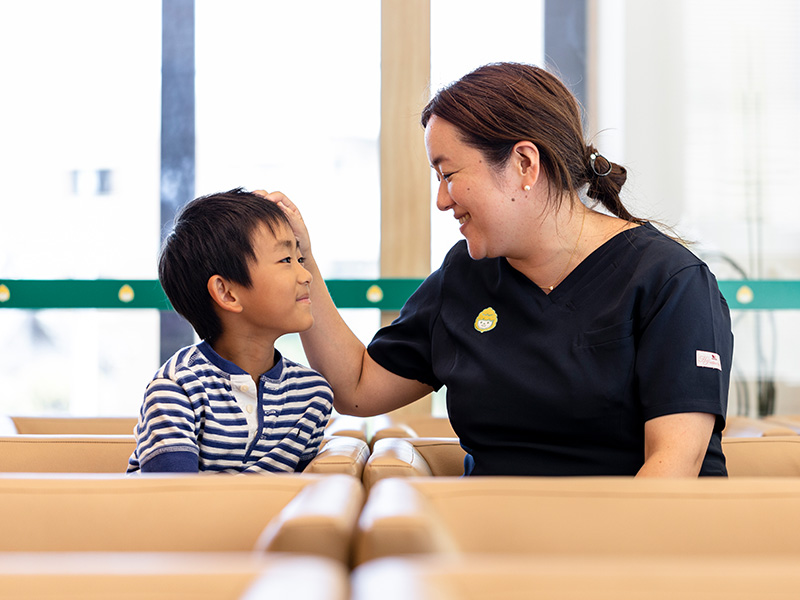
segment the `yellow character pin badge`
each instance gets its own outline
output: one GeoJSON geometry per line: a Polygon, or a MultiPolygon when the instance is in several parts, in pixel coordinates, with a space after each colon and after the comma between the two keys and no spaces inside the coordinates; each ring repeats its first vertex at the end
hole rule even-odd
{"type": "Polygon", "coordinates": [[[474,323],[474,327],[478,332],[483,333],[490,331],[496,327],[498,320],[497,314],[492,307],[487,307],[480,312],[476,318],[474,323]]]}

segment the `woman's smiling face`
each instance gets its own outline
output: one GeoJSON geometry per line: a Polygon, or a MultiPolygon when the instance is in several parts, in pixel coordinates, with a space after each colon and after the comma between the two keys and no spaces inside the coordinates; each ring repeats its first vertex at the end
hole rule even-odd
{"type": "Polygon", "coordinates": [[[522,190],[511,183],[513,167],[510,163],[499,171],[491,166],[479,150],[464,143],[456,126],[434,115],[426,126],[425,141],[428,158],[439,182],[436,204],[440,211],[452,210],[454,218],[460,223],[460,231],[467,241],[470,256],[474,259],[504,256],[514,247],[516,236],[521,229],[519,220],[523,194],[522,190]]]}

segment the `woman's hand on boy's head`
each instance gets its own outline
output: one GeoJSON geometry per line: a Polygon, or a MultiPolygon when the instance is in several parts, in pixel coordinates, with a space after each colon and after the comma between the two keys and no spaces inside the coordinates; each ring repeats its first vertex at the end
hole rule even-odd
{"type": "Polygon", "coordinates": [[[310,242],[310,237],[306,226],[298,209],[290,199],[284,194],[278,191],[269,193],[264,190],[255,190],[254,193],[263,197],[277,204],[288,218],[294,234],[298,241],[301,254],[305,256],[310,254],[311,249],[310,242]]]}

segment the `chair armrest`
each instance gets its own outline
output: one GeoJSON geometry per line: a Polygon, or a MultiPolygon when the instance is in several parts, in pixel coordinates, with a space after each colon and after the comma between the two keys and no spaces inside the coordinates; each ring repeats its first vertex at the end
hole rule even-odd
{"type": "Polygon", "coordinates": [[[365,441],[351,437],[339,435],[324,439],[321,449],[305,468],[304,473],[325,474],[343,474],[352,476],[360,480],[369,456],[369,450],[365,441]]]}
{"type": "Polygon", "coordinates": [[[417,432],[406,424],[393,424],[375,430],[370,440],[370,445],[372,449],[377,442],[384,439],[417,437],[417,432]]]}
{"type": "Polygon", "coordinates": [[[367,443],[367,418],[358,417],[347,415],[340,415],[331,419],[325,430],[324,435],[328,437],[343,436],[357,438],[367,443]]]}
{"type": "Polygon", "coordinates": [[[15,422],[10,416],[4,415],[0,415],[0,435],[4,436],[15,435],[19,433],[15,422]]]}
{"type": "Polygon", "coordinates": [[[256,544],[256,550],[266,552],[287,552],[325,556],[348,564],[358,518],[365,499],[365,493],[362,485],[356,478],[345,475],[330,475],[306,486],[280,512],[263,531],[256,544]]]}
{"type": "Polygon", "coordinates": [[[458,438],[444,437],[421,437],[408,440],[421,455],[429,466],[434,476],[461,476],[464,472],[464,459],[466,454],[458,438]]]}
{"type": "Polygon", "coordinates": [[[377,483],[369,494],[369,502],[366,503],[359,519],[355,542],[354,557],[354,566],[377,558],[408,554],[425,554],[429,553],[452,555],[459,552],[457,543],[426,498],[414,487],[402,479],[386,479],[377,483]]]}
{"type": "Polygon", "coordinates": [[[433,472],[423,456],[410,441],[400,438],[387,438],[377,441],[363,472],[362,479],[368,491],[378,480],[394,477],[404,477],[433,476],[433,472]]]}

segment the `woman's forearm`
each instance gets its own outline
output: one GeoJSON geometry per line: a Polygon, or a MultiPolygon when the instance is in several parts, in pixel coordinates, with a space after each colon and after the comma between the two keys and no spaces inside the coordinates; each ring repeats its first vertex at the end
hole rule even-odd
{"type": "Polygon", "coordinates": [[[334,407],[339,413],[363,416],[381,414],[403,406],[431,392],[431,387],[416,381],[405,379],[388,371],[373,361],[369,356],[364,345],[345,323],[334,304],[311,250],[310,236],[300,213],[296,206],[282,193],[259,191],[258,193],[281,207],[288,219],[297,240],[306,269],[311,273],[310,294],[314,324],[309,330],[301,333],[301,338],[310,366],[320,372],[328,381],[334,391],[334,407]]]}
{"type": "Polygon", "coordinates": [[[314,325],[308,330],[300,334],[305,351],[311,367],[317,370],[327,379],[334,391],[337,411],[354,402],[362,375],[366,349],[364,345],[350,329],[344,321],[336,308],[313,256],[306,255],[304,266],[311,272],[313,279],[310,286],[310,292],[314,325]]]}

